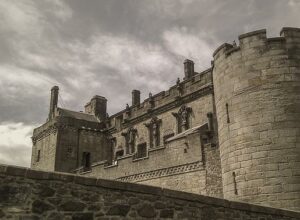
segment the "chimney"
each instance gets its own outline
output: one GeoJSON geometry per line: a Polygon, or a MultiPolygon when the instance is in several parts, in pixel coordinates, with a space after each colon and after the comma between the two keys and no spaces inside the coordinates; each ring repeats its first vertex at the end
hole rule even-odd
{"type": "Polygon", "coordinates": [[[138,90],[133,90],[132,93],[132,106],[136,106],[135,105],[137,106],[140,105],[140,91],[138,90]]]}
{"type": "Polygon", "coordinates": [[[93,97],[90,102],[85,105],[85,113],[92,114],[96,116],[100,121],[104,121],[106,119],[107,111],[107,99],[104,97],[96,95],[96,96],[93,97]]]}
{"type": "Polygon", "coordinates": [[[57,107],[58,101],[59,87],[57,86],[53,86],[51,89],[50,107],[48,119],[50,120],[51,119],[54,117],[54,114],[57,107]]]}
{"type": "Polygon", "coordinates": [[[184,62],[184,68],[185,78],[183,79],[188,79],[192,77],[194,74],[194,62],[192,60],[186,59],[184,62]]]}

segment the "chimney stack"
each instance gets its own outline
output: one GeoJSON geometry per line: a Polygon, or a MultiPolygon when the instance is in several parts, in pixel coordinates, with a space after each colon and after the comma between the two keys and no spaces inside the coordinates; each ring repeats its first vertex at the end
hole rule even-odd
{"type": "Polygon", "coordinates": [[[140,105],[140,91],[138,90],[133,90],[132,93],[132,106],[136,106],[140,105]]]}
{"type": "Polygon", "coordinates": [[[107,100],[106,98],[101,96],[95,95],[91,100],[90,102],[85,105],[85,113],[92,114],[96,116],[100,121],[104,121],[106,119],[107,111],[107,100]]]}
{"type": "Polygon", "coordinates": [[[50,107],[48,119],[50,120],[51,119],[54,117],[54,114],[57,107],[58,101],[59,87],[57,86],[53,86],[51,89],[50,107]]]}
{"type": "Polygon", "coordinates": [[[184,62],[184,68],[185,78],[183,79],[188,79],[192,77],[194,74],[194,62],[192,60],[186,59],[184,62]]]}

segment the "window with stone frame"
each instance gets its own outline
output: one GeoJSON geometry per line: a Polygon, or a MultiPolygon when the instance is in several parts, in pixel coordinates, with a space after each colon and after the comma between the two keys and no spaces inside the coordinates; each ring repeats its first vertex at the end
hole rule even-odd
{"type": "Polygon", "coordinates": [[[176,119],[177,128],[177,132],[178,134],[190,128],[191,124],[191,117],[190,117],[192,112],[192,108],[184,105],[183,106],[182,105],[178,111],[179,112],[173,112],[172,114],[176,119]]]}
{"type": "Polygon", "coordinates": [[[126,154],[133,154],[135,151],[136,139],[137,133],[137,129],[131,128],[130,128],[126,131],[128,132],[122,132],[122,136],[124,136],[125,140],[125,148],[126,154]]]}
{"type": "Polygon", "coordinates": [[[145,123],[144,125],[148,128],[149,140],[150,149],[151,148],[160,146],[160,129],[162,120],[157,118],[158,117],[153,117],[150,121],[149,123],[145,123]]]}
{"type": "Polygon", "coordinates": [[[146,143],[142,143],[138,145],[137,146],[137,151],[135,157],[135,159],[142,158],[148,157],[147,156],[147,145],[146,143]]]}

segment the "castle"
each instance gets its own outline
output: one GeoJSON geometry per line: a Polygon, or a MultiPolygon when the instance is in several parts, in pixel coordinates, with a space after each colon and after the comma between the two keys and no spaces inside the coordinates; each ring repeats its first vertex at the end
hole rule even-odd
{"type": "Polygon", "coordinates": [[[177,79],[176,84],[167,90],[154,95],[150,94],[148,98],[141,103],[139,90],[132,90],[132,104],[121,111],[111,116],[107,114],[107,101],[105,97],[95,96],[86,104],[84,112],[77,112],[57,107],[59,88],[55,85],[51,90],[51,95],[49,115],[46,123],[34,130],[32,139],[33,143],[31,167],[37,169],[75,173],[80,175],[138,183],[222,198],[300,211],[300,28],[283,28],[278,38],[267,38],[265,29],[239,35],[239,45],[225,43],[215,50],[211,68],[199,73],[194,71],[194,63],[190,60],[184,60],[184,80],[177,79]]]}

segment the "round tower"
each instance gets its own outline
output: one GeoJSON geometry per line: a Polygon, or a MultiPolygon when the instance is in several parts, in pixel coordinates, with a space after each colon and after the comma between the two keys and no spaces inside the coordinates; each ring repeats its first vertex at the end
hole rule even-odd
{"type": "Polygon", "coordinates": [[[260,30],[239,36],[239,45],[222,44],[214,53],[214,60],[213,77],[221,159],[224,199],[237,200],[282,208],[300,210],[300,29],[294,28],[283,28],[280,33],[281,37],[273,38],[266,38],[266,30],[260,30]]]}

